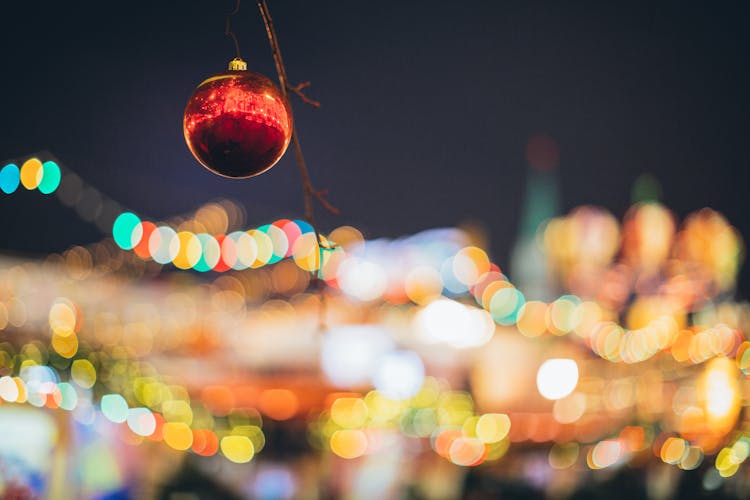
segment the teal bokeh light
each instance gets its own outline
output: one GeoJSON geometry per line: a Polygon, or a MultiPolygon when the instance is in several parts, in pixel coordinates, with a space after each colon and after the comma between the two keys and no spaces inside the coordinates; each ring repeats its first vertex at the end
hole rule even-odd
{"type": "Polygon", "coordinates": [[[47,161],[42,164],[43,172],[42,180],[39,184],[38,189],[42,194],[51,194],[60,186],[61,174],[59,166],[53,161],[47,161]]]}
{"type": "Polygon", "coordinates": [[[20,171],[17,165],[11,163],[5,165],[0,171],[0,189],[6,194],[10,194],[16,191],[20,182],[20,171]]]}
{"type": "Polygon", "coordinates": [[[124,250],[131,250],[138,242],[134,242],[133,233],[140,225],[141,221],[138,216],[130,212],[123,212],[118,216],[113,225],[113,237],[117,245],[124,250]]]}

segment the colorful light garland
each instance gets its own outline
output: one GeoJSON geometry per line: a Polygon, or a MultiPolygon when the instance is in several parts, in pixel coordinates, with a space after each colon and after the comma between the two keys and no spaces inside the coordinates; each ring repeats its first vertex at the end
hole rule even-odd
{"type": "Polygon", "coordinates": [[[50,160],[42,162],[36,157],[31,157],[23,162],[20,168],[14,163],[7,163],[0,170],[0,191],[6,194],[11,194],[15,192],[20,185],[29,190],[37,190],[43,194],[51,194],[59,187],[61,179],[61,172],[59,167],[56,162],[50,160]]]}
{"type": "Polygon", "coordinates": [[[166,225],[157,226],[149,221],[143,221],[132,212],[124,212],[115,219],[112,230],[114,241],[121,249],[134,251],[141,258],[149,258],[162,265],[171,263],[179,269],[186,270],[225,272],[231,270],[255,269],[278,262],[286,258],[292,258],[301,269],[313,272],[325,266],[333,253],[342,249],[333,247],[324,237],[318,242],[312,226],[301,220],[282,219],[247,231],[237,231],[227,234],[194,233],[186,230],[178,232],[166,225]]]}

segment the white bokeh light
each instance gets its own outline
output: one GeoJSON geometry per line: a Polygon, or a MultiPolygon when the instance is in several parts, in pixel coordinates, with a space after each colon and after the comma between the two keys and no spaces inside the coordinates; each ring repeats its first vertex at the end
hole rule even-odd
{"type": "Polygon", "coordinates": [[[338,269],[337,276],[341,290],[350,296],[362,301],[368,301],[376,299],[385,292],[387,285],[386,272],[381,266],[374,262],[367,260],[354,257],[350,257],[343,261],[338,269]]]}
{"type": "Polygon", "coordinates": [[[389,334],[382,329],[372,325],[346,325],[329,330],[323,338],[321,349],[321,368],[329,380],[338,387],[350,387],[369,384],[379,358],[394,348],[393,342],[389,334]]]}
{"type": "Polygon", "coordinates": [[[571,359],[563,359],[558,358],[546,360],[540,367],[537,374],[537,387],[541,395],[547,399],[554,400],[560,399],[572,393],[578,382],[578,367],[575,361],[571,359]]]}
{"type": "Polygon", "coordinates": [[[416,395],[424,384],[425,370],[424,365],[421,359],[414,351],[395,351],[384,355],[377,362],[377,366],[373,378],[373,386],[387,398],[394,400],[403,400],[408,399],[416,395]]]}
{"type": "Polygon", "coordinates": [[[481,309],[469,307],[453,300],[443,298],[432,302],[420,311],[415,318],[417,332],[422,341],[428,343],[446,343],[454,347],[461,348],[476,347],[484,344],[493,336],[495,329],[495,324],[490,314],[481,309]]]}

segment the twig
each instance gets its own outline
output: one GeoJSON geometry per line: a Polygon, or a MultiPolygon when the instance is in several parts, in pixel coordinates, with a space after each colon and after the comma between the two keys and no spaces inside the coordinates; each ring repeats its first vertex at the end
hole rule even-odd
{"type": "Polygon", "coordinates": [[[300,83],[296,86],[288,86],[287,90],[295,93],[303,102],[316,108],[320,108],[320,102],[309,98],[301,90],[308,87],[312,84],[308,81],[300,83]]]}
{"type": "Polygon", "coordinates": [[[330,213],[334,215],[340,215],[340,210],[329,203],[325,197],[328,193],[328,189],[321,189],[323,190],[314,191],[313,195],[326,210],[330,213]]]}
{"type": "MultiPolygon", "coordinates": [[[[319,103],[308,98],[302,93],[302,89],[310,86],[309,82],[304,82],[296,86],[292,86],[288,83],[288,79],[274,26],[266,0],[257,0],[272,51],[273,58],[277,71],[282,92],[288,100],[288,91],[295,92],[304,102],[319,108],[319,103]]],[[[301,148],[296,128],[292,132],[292,141],[298,166],[303,184],[303,190],[305,201],[305,213],[307,221],[314,227],[313,198],[319,201],[324,209],[337,216],[340,211],[330,204],[325,198],[326,190],[316,190],[311,181],[309,173],[301,148]]]]}

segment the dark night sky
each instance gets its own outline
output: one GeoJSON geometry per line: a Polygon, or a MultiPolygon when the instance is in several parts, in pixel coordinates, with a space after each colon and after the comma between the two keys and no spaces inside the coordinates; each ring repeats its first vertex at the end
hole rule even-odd
{"type": "MultiPolygon", "coordinates": [[[[342,224],[356,225],[369,237],[395,236],[466,221],[482,221],[490,233],[492,256],[504,267],[516,232],[525,176],[524,146],[529,136],[543,131],[559,141],[562,211],[580,204],[602,205],[621,218],[629,204],[632,182],[642,172],[652,172],[662,183],[663,201],[680,216],[708,205],[722,212],[750,239],[750,217],[745,196],[750,186],[747,136],[750,113],[749,31],[741,2],[620,2],[395,2],[274,0],[270,3],[291,81],[312,80],[309,95],[324,103],[319,111],[294,100],[298,130],[316,184],[331,189],[330,199],[343,210],[339,218],[322,216],[322,230],[342,224]]],[[[249,224],[261,224],[302,213],[301,187],[291,153],[266,175],[237,182],[214,176],[194,162],[182,138],[181,121],[186,100],[199,81],[223,69],[233,54],[231,41],[224,36],[224,16],[233,6],[232,0],[186,2],[21,2],[23,7],[2,6],[2,126],[0,158],[16,158],[46,149],[93,185],[136,212],[158,218],[189,211],[201,203],[224,195],[245,203],[249,224]]],[[[0,219],[4,224],[1,248],[42,253],[97,240],[101,234],[51,197],[25,192],[0,198],[0,219]]],[[[249,69],[274,77],[272,60],[256,5],[247,0],[233,22],[249,69]]],[[[743,267],[741,295],[750,294],[750,273],[743,267]]]]}

